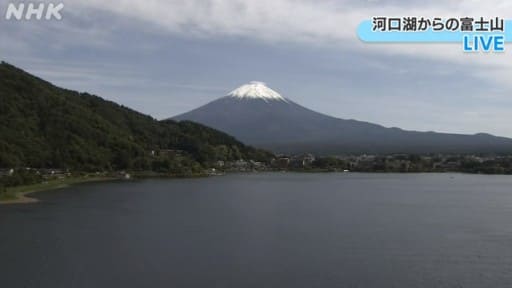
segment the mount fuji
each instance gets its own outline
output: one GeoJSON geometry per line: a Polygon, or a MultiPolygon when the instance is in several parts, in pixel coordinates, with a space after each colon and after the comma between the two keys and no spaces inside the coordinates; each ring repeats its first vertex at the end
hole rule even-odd
{"type": "Polygon", "coordinates": [[[310,110],[284,97],[261,82],[252,82],[234,90],[227,95],[189,112],[173,117],[174,121],[188,120],[206,125],[225,132],[248,144],[280,153],[298,153],[309,152],[319,154],[376,153],[501,153],[512,152],[512,139],[485,134],[468,135],[427,132],[408,131],[397,128],[387,128],[379,125],[361,121],[340,119],[310,110]]]}

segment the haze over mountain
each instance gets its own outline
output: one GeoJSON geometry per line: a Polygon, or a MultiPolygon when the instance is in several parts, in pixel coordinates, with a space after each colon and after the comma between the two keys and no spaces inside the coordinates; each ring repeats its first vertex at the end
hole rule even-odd
{"type": "MultiPolygon", "coordinates": [[[[200,123],[223,131],[248,144],[263,148],[270,149],[276,152],[293,153],[311,152],[318,154],[372,153],[499,153],[512,152],[512,139],[485,134],[468,135],[427,132],[408,131],[397,128],[387,128],[380,125],[360,121],[340,119],[310,110],[284,97],[261,82],[252,82],[236,89],[225,96],[191,111],[171,118],[177,120],[188,120],[200,123]]],[[[410,117],[414,117],[413,110],[410,117]]]]}

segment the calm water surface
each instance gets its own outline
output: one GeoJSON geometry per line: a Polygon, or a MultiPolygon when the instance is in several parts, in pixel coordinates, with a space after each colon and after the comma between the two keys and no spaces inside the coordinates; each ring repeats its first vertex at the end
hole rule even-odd
{"type": "Polygon", "coordinates": [[[305,174],[275,173],[265,174],[233,175],[203,179],[173,180],[152,180],[89,184],[36,194],[43,202],[29,205],[0,206],[0,287],[12,288],[21,287],[65,288],[76,287],[280,287],[507,287],[512,287],[512,177],[447,174],[305,174]]]}

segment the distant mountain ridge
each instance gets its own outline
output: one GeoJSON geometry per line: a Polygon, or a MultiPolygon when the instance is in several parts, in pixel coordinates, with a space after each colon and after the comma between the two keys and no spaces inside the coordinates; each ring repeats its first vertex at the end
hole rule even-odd
{"type": "Polygon", "coordinates": [[[188,122],[158,121],[148,116],[99,97],[60,88],[27,73],[3,61],[0,65],[0,168],[24,167],[43,168],[64,168],[88,171],[129,169],[140,170],[158,170],[162,172],[188,173],[198,171],[215,161],[237,160],[241,158],[264,161],[270,158],[272,154],[245,145],[231,136],[200,124],[188,122]],[[154,157],[161,150],[184,151],[180,157],[154,157]]]}
{"type": "Polygon", "coordinates": [[[512,153],[512,139],[484,134],[469,135],[427,132],[408,131],[397,128],[387,128],[379,125],[361,121],[340,119],[316,112],[306,108],[280,95],[260,82],[255,82],[244,85],[225,96],[189,112],[173,117],[174,120],[189,120],[203,124],[225,132],[248,144],[282,153],[298,153],[309,152],[319,154],[378,153],[512,153]]]}

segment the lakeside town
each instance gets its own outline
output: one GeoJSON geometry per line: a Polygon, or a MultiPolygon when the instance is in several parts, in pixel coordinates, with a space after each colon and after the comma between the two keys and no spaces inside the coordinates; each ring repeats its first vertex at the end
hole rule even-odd
{"type": "MultiPolygon", "coordinates": [[[[178,177],[211,176],[222,175],[226,173],[242,173],[270,171],[309,172],[364,172],[387,173],[452,172],[486,174],[512,174],[512,156],[504,155],[489,155],[485,156],[471,155],[414,155],[404,154],[382,155],[353,155],[325,157],[317,157],[311,153],[295,155],[278,155],[268,163],[251,160],[240,159],[235,161],[218,161],[211,163],[199,173],[188,174],[142,171],[97,171],[93,172],[73,171],[68,169],[46,168],[32,168],[28,167],[0,169],[0,189],[4,190],[8,187],[12,187],[80,176],[85,177],[108,177],[114,179],[123,179],[153,177],[178,177]]],[[[172,153],[166,151],[159,155],[166,157],[180,155],[184,151],[176,151],[172,153]]]]}
{"type": "Polygon", "coordinates": [[[316,157],[312,154],[308,153],[290,156],[284,155],[279,155],[268,164],[260,162],[240,160],[229,162],[218,161],[215,169],[229,172],[272,171],[278,170],[324,172],[394,172],[403,173],[426,172],[455,172],[489,174],[512,174],[512,156],[504,155],[491,155],[487,156],[469,155],[445,155],[441,154],[433,155],[414,155],[404,154],[382,155],[355,155],[324,157],[316,157]]]}

